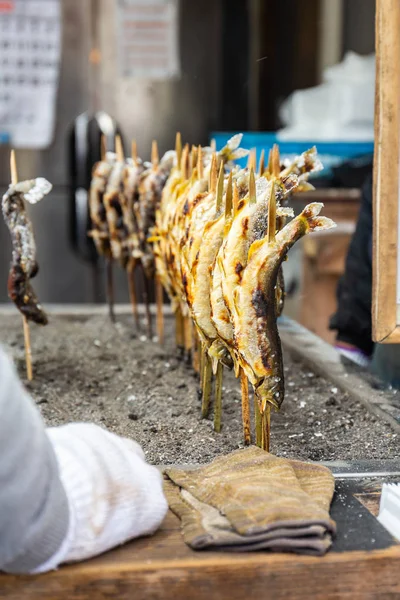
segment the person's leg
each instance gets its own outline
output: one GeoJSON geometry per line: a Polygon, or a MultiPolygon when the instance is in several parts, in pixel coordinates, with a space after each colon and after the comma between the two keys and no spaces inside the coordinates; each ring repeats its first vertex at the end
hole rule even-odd
{"type": "Polygon", "coordinates": [[[337,330],[336,346],[342,355],[363,366],[367,365],[372,354],[374,346],[372,339],[371,316],[372,290],[372,176],[370,176],[363,186],[360,212],[356,230],[351,241],[346,261],[345,272],[338,285],[337,296],[338,307],[336,313],[330,318],[330,329],[337,330]]]}

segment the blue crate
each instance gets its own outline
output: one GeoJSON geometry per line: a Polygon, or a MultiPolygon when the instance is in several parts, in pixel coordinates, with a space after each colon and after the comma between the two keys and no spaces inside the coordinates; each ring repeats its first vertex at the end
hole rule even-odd
{"type": "Polygon", "coordinates": [[[0,131],[0,145],[3,144],[8,144],[10,141],[10,135],[6,132],[4,132],[0,131]]]}
{"type": "MultiPolygon", "coordinates": [[[[324,166],[323,175],[328,175],[331,168],[339,165],[349,159],[362,156],[372,156],[374,146],[373,142],[316,142],[312,140],[304,142],[302,141],[280,141],[275,132],[244,132],[241,147],[248,149],[256,148],[258,158],[264,148],[267,157],[269,151],[276,142],[279,146],[282,158],[292,159],[313,146],[317,147],[319,157],[324,166]]],[[[233,132],[213,132],[210,137],[216,141],[217,150],[221,149],[234,134],[233,132]]],[[[247,159],[242,159],[237,163],[242,166],[245,166],[247,159]]]]}

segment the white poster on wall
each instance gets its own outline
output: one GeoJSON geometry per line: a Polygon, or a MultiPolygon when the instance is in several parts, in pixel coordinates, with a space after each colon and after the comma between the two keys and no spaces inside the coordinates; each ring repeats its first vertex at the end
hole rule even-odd
{"type": "Polygon", "coordinates": [[[0,139],[7,140],[14,148],[44,148],[50,145],[54,134],[56,101],[60,67],[61,45],[61,11],[60,0],[0,0],[0,139]]]}
{"type": "Polygon", "coordinates": [[[179,19],[178,0],[118,0],[117,7],[117,34],[119,73],[122,78],[143,78],[153,80],[164,80],[180,76],[179,43],[179,19]]]}

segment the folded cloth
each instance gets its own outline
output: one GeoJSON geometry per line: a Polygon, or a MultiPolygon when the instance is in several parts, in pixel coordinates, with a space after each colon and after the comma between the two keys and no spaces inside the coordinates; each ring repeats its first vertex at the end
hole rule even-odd
{"type": "Polygon", "coordinates": [[[217,458],[208,465],[194,469],[169,468],[165,470],[164,490],[171,510],[181,519],[184,540],[193,549],[216,549],[234,551],[250,551],[266,549],[318,555],[324,555],[331,545],[336,528],[335,522],[329,517],[329,510],[334,491],[334,479],[329,469],[319,465],[280,458],[266,452],[257,447],[250,447],[217,458]]]}

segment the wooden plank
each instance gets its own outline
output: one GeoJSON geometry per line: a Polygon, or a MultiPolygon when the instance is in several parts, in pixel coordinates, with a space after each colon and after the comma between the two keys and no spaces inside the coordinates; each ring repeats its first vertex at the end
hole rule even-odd
{"type": "Polygon", "coordinates": [[[398,224],[399,201],[400,107],[400,71],[398,67],[400,56],[400,3],[396,0],[377,0],[376,11],[376,79],[374,180],[373,184],[374,196],[373,253],[373,303],[372,310],[373,340],[380,342],[400,343],[400,337],[398,332],[394,335],[397,323],[396,285],[397,279],[398,224]]]}
{"type": "Polygon", "coordinates": [[[400,581],[398,577],[398,567],[400,559],[400,546],[396,545],[384,550],[331,553],[322,558],[276,554],[258,553],[237,555],[211,552],[192,552],[183,543],[177,522],[171,514],[163,527],[154,537],[135,541],[94,560],[63,568],[47,575],[30,577],[0,576],[1,595],[8,600],[53,600],[61,598],[72,600],[105,600],[110,598],[143,600],[170,599],[210,600],[210,598],[232,600],[270,598],[275,600],[344,599],[354,600],[394,598],[400,591],[400,581]]]}

